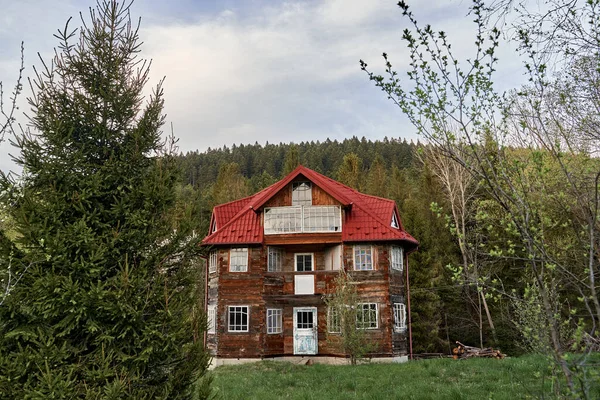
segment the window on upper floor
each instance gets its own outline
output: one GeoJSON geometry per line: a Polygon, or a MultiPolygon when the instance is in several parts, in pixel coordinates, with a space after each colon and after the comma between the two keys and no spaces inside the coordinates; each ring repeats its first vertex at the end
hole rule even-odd
{"type": "Polygon", "coordinates": [[[406,329],[406,309],[404,303],[393,303],[394,321],[394,332],[404,332],[406,329]]]}
{"type": "Polygon", "coordinates": [[[312,206],[312,187],[310,182],[292,182],[292,206],[312,206]]]}
{"type": "Polygon", "coordinates": [[[314,258],[312,253],[295,253],[295,270],[298,272],[302,272],[313,271],[314,258]]]}
{"type": "Polygon", "coordinates": [[[374,270],[373,262],[372,251],[372,246],[368,245],[355,245],[353,249],[354,257],[354,270],[374,270]]]}
{"type": "Polygon", "coordinates": [[[215,334],[216,332],[216,305],[208,305],[208,309],[207,314],[208,324],[207,333],[210,334],[215,334]]]}
{"type": "Polygon", "coordinates": [[[363,303],[357,305],[357,328],[362,329],[378,329],[378,305],[375,303],[363,303]]]}
{"type": "Polygon", "coordinates": [[[231,248],[230,253],[229,268],[230,272],[247,272],[248,266],[248,248],[231,248]]]}
{"type": "Polygon", "coordinates": [[[209,255],[209,273],[213,273],[217,271],[217,267],[218,253],[217,251],[211,251],[209,255]]]}
{"type": "Polygon", "coordinates": [[[268,272],[280,272],[282,271],[284,252],[282,248],[275,247],[269,246],[267,251],[268,253],[267,259],[268,263],[268,272]]]}
{"type": "Polygon", "coordinates": [[[310,206],[296,206],[286,207],[277,207],[265,208],[264,213],[264,234],[283,234],[309,232],[314,233],[337,232],[341,232],[342,228],[342,218],[341,207],[336,205],[310,206]]]}
{"type": "Polygon", "coordinates": [[[303,228],[304,232],[337,232],[341,231],[341,210],[339,207],[331,206],[318,206],[314,207],[308,207],[303,210],[303,228]]]}
{"type": "Polygon", "coordinates": [[[283,332],[282,317],[283,309],[267,309],[267,334],[277,334],[283,332]]]}
{"type": "Polygon", "coordinates": [[[249,306],[228,306],[228,332],[249,332],[249,306]]]}
{"type": "Polygon", "coordinates": [[[404,263],[403,256],[403,248],[398,246],[392,246],[390,250],[391,254],[390,261],[390,265],[393,270],[403,271],[403,264],[404,263]]]}

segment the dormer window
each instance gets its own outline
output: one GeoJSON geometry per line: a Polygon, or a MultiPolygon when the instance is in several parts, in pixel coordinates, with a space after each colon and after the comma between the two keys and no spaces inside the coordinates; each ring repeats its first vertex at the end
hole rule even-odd
{"type": "Polygon", "coordinates": [[[394,210],[392,217],[391,223],[391,227],[396,228],[394,229],[399,229],[398,219],[397,218],[396,213],[394,210]]]}
{"type": "Polygon", "coordinates": [[[294,182],[292,185],[292,206],[312,206],[312,188],[310,182],[294,182]]]}

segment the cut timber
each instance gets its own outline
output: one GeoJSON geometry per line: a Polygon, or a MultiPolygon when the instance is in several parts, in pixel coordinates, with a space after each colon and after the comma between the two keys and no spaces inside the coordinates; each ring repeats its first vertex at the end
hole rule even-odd
{"type": "Polygon", "coordinates": [[[467,346],[463,344],[456,340],[457,347],[453,349],[453,359],[465,359],[475,357],[494,358],[501,359],[507,356],[500,351],[492,348],[482,348],[467,346]]]}

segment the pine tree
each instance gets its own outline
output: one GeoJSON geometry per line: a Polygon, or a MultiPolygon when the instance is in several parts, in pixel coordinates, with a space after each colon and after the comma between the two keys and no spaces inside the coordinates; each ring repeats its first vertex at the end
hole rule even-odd
{"type": "Polygon", "coordinates": [[[278,180],[266,171],[263,171],[260,175],[256,174],[250,180],[252,188],[252,193],[256,193],[269,186],[275,183],[278,180]]]}
{"type": "Polygon", "coordinates": [[[357,190],[360,190],[360,186],[362,174],[362,161],[358,155],[354,153],[349,153],[344,156],[343,161],[337,171],[337,177],[338,181],[357,190]]]}
{"type": "Polygon", "coordinates": [[[137,58],[139,47],[137,27],[130,22],[130,2],[101,1],[77,34],[67,26],[56,36],[61,40],[52,64],[46,63],[33,82],[31,130],[16,140],[23,173],[18,180],[0,173],[0,199],[6,207],[18,237],[14,241],[0,240],[0,269],[10,268],[23,276],[0,307],[0,398],[191,398],[194,384],[206,369],[208,358],[201,347],[205,318],[200,301],[199,268],[195,265],[197,241],[183,226],[174,232],[171,208],[175,202],[176,166],[172,146],[161,141],[163,94],[160,82],[143,108],[143,89],[148,79],[148,63],[137,58]]]}
{"type": "Polygon", "coordinates": [[[248,196],[250,192],[248,181],[241,173],[239,165],[235,163],[229,163],[221,166],[215,185],[213,187],[212,195],[214,205],[222,204],[228,202],[248,196]]]}
{"type": "Polygon", "coordinates": [[[372,163],[367,177],[366,190],[367,193],[373,195],[387,198],[389,190],[388,175],[387,171],[385,167],[384,161],[381,155],[377,154],[374,159],[372,163]]]}
{"type": "Polygon", "coordinates": [[[286,176],[291,172],[300,164],[299,157],[298,146],[294,144],[289,145],[289,149],[285,155],[285,158],[283,168],[283,172],[282,177],[286,176]]]}

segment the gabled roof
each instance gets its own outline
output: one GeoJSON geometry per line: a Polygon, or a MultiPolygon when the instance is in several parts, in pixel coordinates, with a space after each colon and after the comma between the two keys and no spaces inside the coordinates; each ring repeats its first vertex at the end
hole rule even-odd
{"type": "Polygon", "coordinates": [[[353,189],[303,166],[299,166],[283,179],[252,196],[217,206],[213,210],[213,218],[217,226],[217,231],[209,235],[203,240],[203,244],[208,245],[259,244],[263,242],[263,227],[261,221],[261,208],[273,197],[299,176],[307,179],[340,202],[345,209],[345,216],[342,227],[342,242],[384,241],[403,241],[411,247],[416,247],[419,243],[403,229],[400,219],[398,219],[399,229],[393,228],[391,223],[394,213],[399,216],[395,202],[391,200],[360,193],[353,189]]]}
{"type": "MultiPolygon", "coordinates": [[[[264,190],[256,195],[254,200],[251,204],[254,209],[258,210],[271,198],[279,191],[284,188],[296,178],[301,175],[327,192],[344,206],[348,206],[352,204],[352,201],[341,191],[337,187],[330,185],[330,181],[337,183],[329,178],[303,166],[299,165],[297,168],[280,181],[269,187],[270,190],[264,190]]],[[[339,184],[345,188],[346,186],[339,184]]]]}

